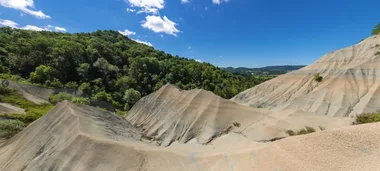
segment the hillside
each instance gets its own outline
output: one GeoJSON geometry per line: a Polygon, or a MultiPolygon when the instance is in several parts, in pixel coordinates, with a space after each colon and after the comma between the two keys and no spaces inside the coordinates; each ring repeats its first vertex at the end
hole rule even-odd
{"type": "Polygon", "coordinates": [[[140,97],[148,95],[168,83],[174,84],[183,89],[189,89],[200,88],[211,91],[224,98],[230,98],[242,91],[264,81],[232,74],[206,63],[200,63],[196,61],[171,55],[143,44],[138,43],[124,36],[116,31],[98,31],[91,33],[78,33],[74,34],[43,31],[39,32],[3,27],[0,30],[0,73],[6,73],[20,76],[31,82],[49,87],[62,88],[78,88],[82,96],[105,101],[122,110],[128,110],[140,97]]]}
{"type": "Polygon", "coordinates": [[[311,112],[320,115],[339,116],[343,117],[348,116],[355,116],[363,113],[376,112],[380,110],[378,105],[380,96],[379,92],[380,88],[379,74],[378,69],[380,66],[379,60],[380,50],[380,35],[374,35],[364,40],[353,46],[328,53],[312,64],[299,70],[283,75],[257,86],[247,90],[235,96],[232,100],[240,104],[255,107],[262,107],[271,108],[275,110],[281,110],[285,109],[299,111],[311,112]],[[320,77],[319,80],[314,77],[320,77]]]}
{"type": "Polygon", "coordinates": [[[234,73],[236,73],[244,75],[264,76],[269,76],[285,74],[285,73],[303,68],[306,65],[285,65],[283,66],[269,66],[258,68],[248,68],[244,67],[232,68],[234,67],[220,68],[222,69],[229,72],[234,73]]]}

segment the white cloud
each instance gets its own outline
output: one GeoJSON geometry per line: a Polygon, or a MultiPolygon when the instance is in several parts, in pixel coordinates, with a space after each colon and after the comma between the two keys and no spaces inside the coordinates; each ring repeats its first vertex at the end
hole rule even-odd
{"type": "Polygon", "coordinates": [[[6,20],[0,19],[0,26],[7,26],[13,28],[17,28],[18,24],[13,21],[9,20],[6,20]]]}
{"type": "Polygon", "coordinates": [[[189,50],[193,48],[191,47],[190,45],[188,48],[189,50]]]}
{"type": "Polygon", "coordinates": [[[127,8],[126,11],[129,12],[135,12],[136,10],[135,9],[127,8]]]}
{"type": "Polygon", "coordinates": [[[197,60],[197,59],[194,61],[201,62],[203,62],[201,60],[197,60]]]}
{"type": "Polygon", "coordinates": [[[136,33],[127,29],[123,30],[125,31],[121,31],[119,30],[118,32],[123,35],[125,36],[129,36],[137,34],[136,33]]]}
{"type": "Polygon", "coordinates": [[[213,0],[211,1],[215,4],[221,4],[223,2],[229,2],[231,0],[213,0]]]}
{"type": "MultiPolygon", "coordinates": [[[[65,28],[56,26],[49,25],[45,27],[41,27],[30,25],[26,25],[26,26],[19,28],[22,29],[26,30],[41,31],[48,31],[63,32],[67,32],[67,30],[65,28]]],[[[9,20],[0,19],[0,26],[6,26],[14,28],[18,28],[18,24],[13,21],[9,20]]]]}
{"type": "Polygon", "coordinates": [[[32,25],[27,25],[19,29],[29,30],[36,31],[48,31],[63,32],[67,32],[67,30],[65,28],[49,25],[45,27],[40,27],[32,25]]]}
{"type": "Polygon", "coordinates": [[[41,28],[37,26],[29,25],[27,25],[21,28],[22,29],[36,31],[51,31],[45,28],[41,28]]]}
{"type": "Polygon", "coordinates": [[[163,38],[165,36],[161,34],[160,37],[163,38]]]}
{"type": "Polygon", "coordinates": [[[177,32],[181,32],[175,27],[177,24],[170,20],[165,16],[162,18],[159,16],[146,16],[146,20],[144,21],[142,21],[142,27],[149,29],[157,33],[164,33],[169,34],[175,36],[177,36],[177,32]]]}
{"type": "Polygon", "coordinates": [[[51,31],[63,32],[67,32],[68,31],[64,28],[50,25],[48,25],[46,29],[45,27],[46,30],[51,31]]]}
{"type": "Polygon", "coordinates": [[[133,40],[139,43],[140,43],[153,47],[153,46],[150,42],[144,41],[137,39],[131,39],[133,40]]]}
{"type": "Polygon", "coordinates": [[[5,7],[10,8],[16,9],[28,14],[32,15],[38,18],[43,19],[51,18],[51,17],[45,14],[41,11],[37,11],[33,10],[34,8],[34,0],[0,0],[0,5],[5,7]]]}
{"type": "Polygon", "coordinates": [[[164,8],[164,0],[124,0],[127,2],[132,6],[130,7],[136,7],[141,9],[136,13],[150,13],[157,14],[159,10],[164,8]]]}
{"type": "Polygon", "coordinates": [[[186,4],[184,3],[189,3],[191,1],[189,0],[181,0],[181,3],[186,4]]]}

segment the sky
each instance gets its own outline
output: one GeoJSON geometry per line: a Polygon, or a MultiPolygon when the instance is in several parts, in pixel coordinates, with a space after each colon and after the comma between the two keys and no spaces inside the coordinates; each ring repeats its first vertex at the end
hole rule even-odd
{"type": "Polygon", "coordinates": [[[373,27],[380,22],[380,0],[320,0],[316,1],[298,0],[162,0],[32,0],[0,0],[0,26],[4,26],[39,31],[44,30],[73,33],[82,32],[92,32],[98,30],[116,30],[136,41],[153,47],[171,54],[194,59],[223,67],[258,67],[276,65],[306,65],[312,63],[326,53],[352,45],[369,36],[373,27]]]}

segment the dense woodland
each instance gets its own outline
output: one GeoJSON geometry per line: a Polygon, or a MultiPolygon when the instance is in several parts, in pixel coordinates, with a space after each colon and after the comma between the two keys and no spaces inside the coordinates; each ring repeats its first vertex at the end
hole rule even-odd
{"type": "Polygon", "coordinates": [[[138,43],[114,31],[98,31],[91,33],[82,33],[74,34],[43,31],[39,32],[1,27],[0,32],[0,72],[20,76],[31,82],[50,87],[56,87],[77,88],[82,96],[105,101],[111,103],[117,108],[127,110],[141,97],[149,94],[168,83],[174,84],[183,89],[189,89],[200,88],[211,91],[224,98],[230,98],[242,91],[264,81],[269,78],[251,77],[232,74],[207,63],[200,63],[194,60],[173,56],[162,51],[156,50],[152,47],[138,43]]]}

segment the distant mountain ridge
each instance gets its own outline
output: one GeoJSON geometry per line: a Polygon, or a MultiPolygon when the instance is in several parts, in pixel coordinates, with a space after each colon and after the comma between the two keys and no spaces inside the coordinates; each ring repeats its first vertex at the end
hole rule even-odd
{"type": "Polygon", "coordinates": [[[254,68],[240,67],[234,68],[232,67],[220,68],[228,72],[235,73],[237,73],[245,75],[279,75],[287,73],[287,72],[297,70],[302,68],[306,66],[307,65],[282,65],[278,66],[269,66],[258,68],[254,68]]]}

